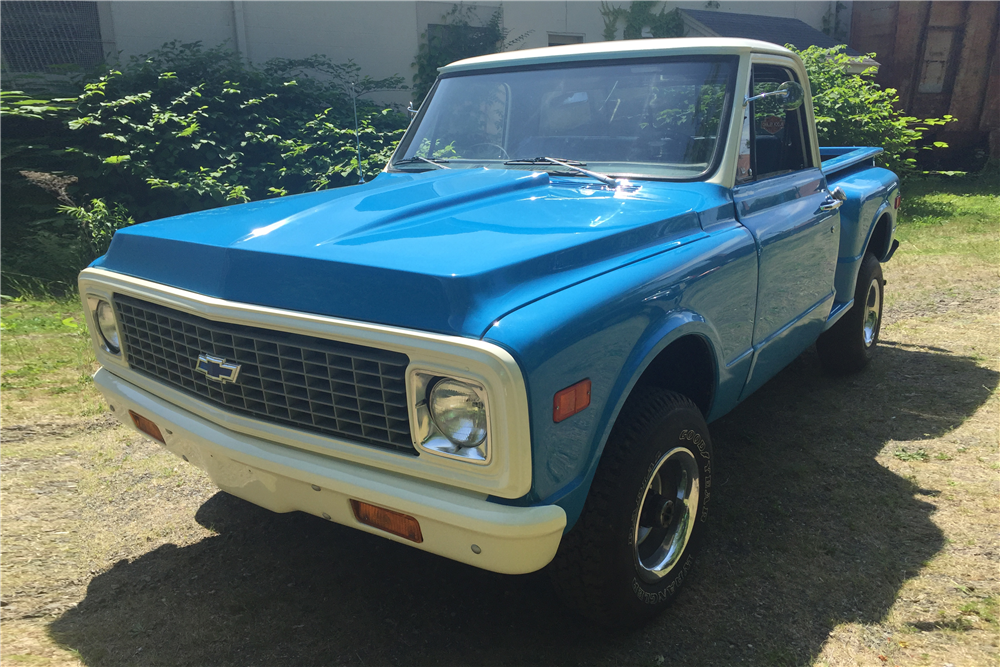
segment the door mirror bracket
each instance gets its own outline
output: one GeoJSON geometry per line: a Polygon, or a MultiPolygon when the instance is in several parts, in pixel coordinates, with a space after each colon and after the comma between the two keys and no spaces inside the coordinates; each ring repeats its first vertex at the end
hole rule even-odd
{"type": "Polygon", "coordinates": [[[770,97],[783,97],[783,107],[787,110],[793,110],[798,108],[802,103],[804,99],[804,91],[801,85],[792,81],[786,81],[779,86],[776,90],[759,94],[753,97],[745,97],[743,105],[747,106],[752,102],[770,97]]]}

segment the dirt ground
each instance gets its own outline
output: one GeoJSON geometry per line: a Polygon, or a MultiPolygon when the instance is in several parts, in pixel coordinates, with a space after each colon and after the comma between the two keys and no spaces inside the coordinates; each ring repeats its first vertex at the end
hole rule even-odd
{"type": "MultiPolygon", "coordinates": [[[[712,425],[718,478],[706,547],[675,605],[651,623],[629,632],[606,633],[562,609],[543,572],[515,577],[485,572],[302,514],[277,515],[217,492],[202,473],[89,408],[94,397],[86,387],[70,402],[60,393],[55,414],[34,389],[9,389],[5,395],[0,487],[2,498],[1,659],[4,665],[542,665],[874,665],[979,667],[998,664],[1000,577],[999,447],[1000,435],[1000,288],[996,258],[999,224],[961,223],[962,202],[943,214],[946,224],[900,229],[905,244],[885,269],[888,286],[881,350],[867,371],[845,379],[824,376],[812,349],[730,414],[712,425]],[[954,238],[978,234],[975,249],[958,248],[954,238]]],[[[930,187],[924,203],[938,206],[930,187]]]]}

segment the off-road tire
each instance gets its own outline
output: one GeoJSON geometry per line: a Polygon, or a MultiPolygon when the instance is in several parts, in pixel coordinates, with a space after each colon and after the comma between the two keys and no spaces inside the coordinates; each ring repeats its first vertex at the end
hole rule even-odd
{"type": "Polygon", "coordinates": [[[656,614],[668,605],[691,569],[704,528],[711,488],[712,452],[708,430],[701,412],[691,400],[677,393],[660,390],[647,390],[641,395],[630,398],[612,430],[581,516],[571,531],[565,536],[549,571],[555,590],[568,605],[602,625],[613,626],[632,626],[656,614]],[[694,527],[673,566],[656,582],[645,580],[639,560],[636,536],[640,509],[652,479],[659,471],[655,466],[672,452],[681,456],[697,470],[698,500],[692,500],[694,527]]]}
{"type": "Polygon", "coordinates": [[[859,269],[853,304],[849,311],[827,331],[822,334],[817,342],[817,349],[823,369],[830,375],[843,375],[860,371],[868,364],[876,352],[882,317],[882,308],[884,300],[884,281],[880,263],[873,254],[867,252],[859,269]],[[874,326],[869,322],[870,331],[866,335],[866,321],[872,313],[875,317],[874,326]]]}

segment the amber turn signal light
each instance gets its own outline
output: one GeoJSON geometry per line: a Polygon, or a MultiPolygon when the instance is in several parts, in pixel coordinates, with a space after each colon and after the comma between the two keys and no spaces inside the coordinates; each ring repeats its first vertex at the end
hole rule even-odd
{"type": "Polygon", "coordinates": [[[362,523],[418,543],[423,541],[421,530],[418,522],[414,517],[359,501],[351,499],[351,505],[356,519],[362,523]]]}
{"type": "Polygon", "coordinates": [[[553,414],[553,421],[558,423],[588,407],[590,403],[591,393],[591,382],[588,378],[556,393],[554,397],[553,414]]]}
{"type": "Polygon", "coordinates": [[[155,423],[129,409],[130,416],[136,428],[163,444],[166,443],[159,429],[155,423]]]}

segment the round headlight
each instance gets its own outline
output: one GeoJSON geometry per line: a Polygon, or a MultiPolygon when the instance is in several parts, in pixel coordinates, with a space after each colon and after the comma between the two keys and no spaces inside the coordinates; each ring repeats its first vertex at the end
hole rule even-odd
{"type": "Polygon", "coordinates": [[[435,384],[430,393],[428,402],[432,419],[444,436],[459,447],[471,448],[480,445],[486,438],[487,421],[485,404],[475,388],[465,383],[454,380],[442,380],[435,384]]]}
{"type": "Polygon", "coordinates": [[[95,315],[100,332],[105,344],[110,352],[114,354],[118,354],[120,350],[120,340],[117,325],[112,307],[107,301],[99,300],[96,310],[95,315]]]}

